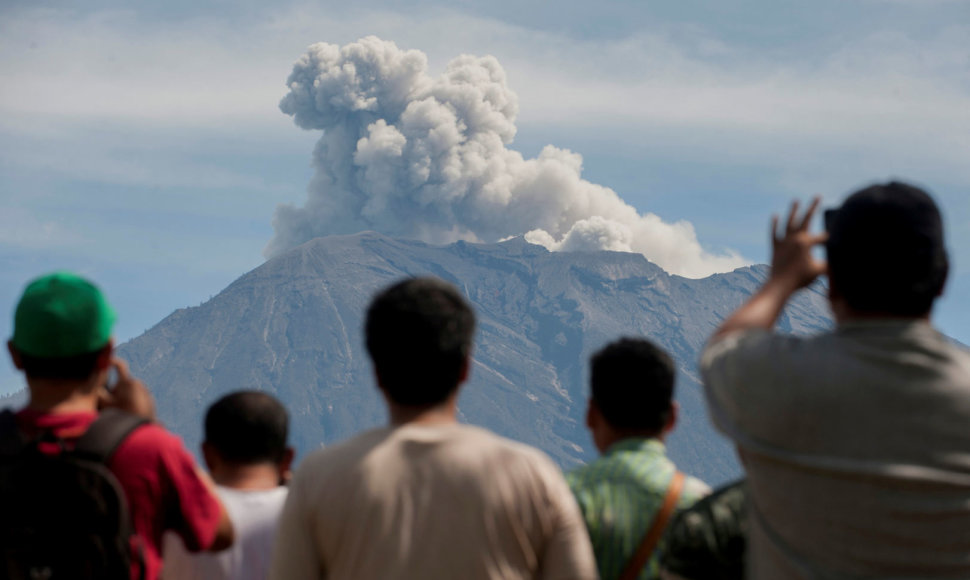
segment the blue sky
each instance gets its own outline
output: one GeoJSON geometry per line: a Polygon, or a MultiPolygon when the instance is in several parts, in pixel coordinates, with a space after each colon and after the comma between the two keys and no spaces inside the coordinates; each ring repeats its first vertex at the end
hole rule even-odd
{"type": "MultiPolygon", "coordinates": [[[[77,269],[100,281],[119,311],[118,339],[135,337],[177,308],[197,305],[264,260],[261,252],[273,236],[272,217],[277,203],[303,204],[312,171],[309,157],[319,134],[297,128],[277,107],[294,62],[315,41],[343,45],[370,34],[427,54],[432,76],[460,53],[496,56],[519,100],[516,137],[510,147],[532,158],[548,143],[583,155],[584,179],[610,188],[642,213],[652,212],[667,222],[689,221],[705,250],[737,252],[750,262],[765,262],[769,214],[783,211],[791,199],[821,194],[830,205],[860,185],[897,176],[930,188],[944,208],[953,263],[952,283],[934,319],[945,332],[970,344],[970,36],[970,0],[891,0],[679,2],[411,2],[341,3],[181,1],[163,3],[6,1],[0,5],[0,229],[0,303],[9,313],[27,279],[55,268],[77,269]]],[[[0,367],[0,393],[20,387],[20,380],[5,361],[0,367]]],[[[10,315],[0,318],[0,333],[10,336],[10,315]]]]}

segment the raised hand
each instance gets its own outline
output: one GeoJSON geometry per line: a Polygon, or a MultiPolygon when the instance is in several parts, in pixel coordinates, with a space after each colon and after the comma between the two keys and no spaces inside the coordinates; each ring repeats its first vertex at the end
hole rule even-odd
{"type": "Polygon", "coordinates": [[[826,273],[826,264],[812,257],[812,247],[825,242],[827,238],[827,233],[813,234],[809,231],[811,220],[822,198],[816,196],[800,218],[798,214],[799,204],[798,200],[792,203],[784,230],[779,231],[779,219],[777,215],[772,217],[771,225],[772,257],[770,282],[778,283],[788,290],[793,291],[811,284],[820,275],[826,273]]]}
{"type": "Polygon", "coordinates": [[[799,289],[810,284],[820,275],[826,273],[826,263],[816,260],[812,255],[812,248],[828,239],[826,234],[812,234],[809,230],[810,222],[820,202],[820,198],[816,197],[803,215],[799,216],[799,205],[797,201],[792,204],[784,230],[779,232],[779,219],[777,215],[772,217],[771,226],[772,258],[771,272],[764,285],[718,327],[711,339],[715,340],[731,332],[755,329],[771,330],[792,294],[799,289]]]}
{"type": "Polygon", "coordinates": [[[100,408],[109,407],[114,407],[155,421],[155,405],[153,397],[145,385],[138,379],[131,375],[128,365],[125,361],[117,357],[111,357],[111,367],[115,370],[117,377],[117,382],[108,389],[103,389],[99,399],[100,408]]]}

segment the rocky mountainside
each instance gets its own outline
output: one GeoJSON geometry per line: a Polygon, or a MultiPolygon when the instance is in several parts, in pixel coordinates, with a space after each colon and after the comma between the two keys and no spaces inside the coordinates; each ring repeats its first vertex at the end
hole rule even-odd
{"type": "MultiPolygon", "coordinates": [[[[363,345],[361,317],[373,293],[403,276],[431,274],[456,284],[474,305],[480,320],[472,375],[459,401],[462,419],[543,449],[566,468],[596,455],[584,426],[587,361],[591,352],[621,335],[643,335],[666,347],[679,364],[680,425],[668,443],[673,456],[685,470],[717,484],[740,473],[732,450],[708,423],[697,368],[698,352],[717,323],[755,289],[766,274],[766,266],[755,266],[696,280],[669,275],[639,254],[611,252],[553,253],[518,239],[496,244],[457,243],[441,247],[369,233],[316,239],[276,257],[243,276],[202,306],[177,310],[145,334],[121,346],[121,353],[155,392],[161,418],[194,448],[200,440],[202,415],[209,402],[235,389],[261,389],[273,393],[289,407],[293,422],[292,440],[301,454],[386,421],[363,345]]],[[[822,289],[815,287],[800,293],[779,323],[782,331],[815,333],[831,325],[822,289]]],[[[401,329],[401,340],[407,340],[407,329],[401,329]]]]}

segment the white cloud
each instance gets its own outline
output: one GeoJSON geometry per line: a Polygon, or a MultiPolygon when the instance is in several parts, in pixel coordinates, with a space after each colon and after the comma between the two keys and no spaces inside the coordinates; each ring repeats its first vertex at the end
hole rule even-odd
{"type": "Polygon", "coordinates": [[[489,19],[469,16],[444,8],[409,13],[359,10],[336,14],[324,7],[296,4],[277,10],[271,17],[241,25],[204,17],[160,25],[145,22],[132,12],[109,12],[77,17],[75,13],[38,10],[14,12],[0,22],[0,74],[5,80],[0,96],[0,111],[7,124],[29,117],[31,124],[47,124],[63,118],[102,118],[189,130],[207,126],[237,126],[246,131],[285,129],[274,105],[285,91],[282,74],[307,45],[319,41],[345,43],[370,33],[427,53],[432,70],[439,70],[457,53],[494,54],[500,59],[524,105],[518,122],[613,131],[624,127],[635,136],[657,127],[695,128],[734,136],[737,150],[764,155],[755,142],[765,131],[789,143],[852,140],[855,147],[873,151],[905,152],[957,162],[970,138],[970,25],[954,21],[923,41],[899,32],[861,29],[837,45],[819,46],[813,54],[782,54],[728,43],[702,29],[677,35],[652,30],[613,40],[584,40],[489,19]]]}
{"type": "Polygon", "coordinates": [[[305,206],[280,205],[274,218],[275,237],[267,251],[270,256],[319,236],[370,230],[437,243],[461,240],[493,242],[517,234],[555,250],[615,250],[639,253],[671,272],[696,278],[746,264],[736,253],[716,255],[702,249],[692,226],[684,222],[669,225],[653,214],[640,214],[612,190],[582,179],[582,156],[550,145],[531,160],[507,146],[515,136],[519,100],[506,81],[505,71],[494,57],[457,56],[439,77],[429,76],[424,52],[403,49],[373,36],[342,46],[323,43],[313,45],[295,66],[288,80],[290,91],[279,107],[302,128],[323,131],[314,153],[316,171],[305,206]]]}
{"type": "MultiPolygon", "coordinates": [[[[130,11],[84,13],[77,10],[7,10],[0,24],[0,141],[11,163],[69,172],[82,178],[121,183],[221,187],[247,180],[245,175],[184,159],[172,165],[173,155],[120,155],[94,127],[103,122],[137,128],[132,137],[156,139],[160,130],[171,138],[153,144],[171,153],[210,130],[274,137],[270,148],[289,138],[302,140],[275,107],[285,90],[284,73],[308,44],[321,40],[343,44],[370,32],[427,53],[431,70],[440,71],[456,53],[493,54],[501,61],[519,97],[518,125],[541,133],[543,128],[602,135],[621,145],[661,141],[683,159],[783,173],[800,193],[811,183],[841,191],[862,174],[880,176],[892,171],[956,185],[970,185],[970,169],[965,160],[970,144],[970,26],[956,19],[921,35],[907,33],[905,23],[880,22],[879,29],[853,25],[852,34],[829,36],[829,42],[800,53],[743,45],[698,26],[675,34],[659,26],[609,40],[582,38],[469,15],[437,5],[410,11],[351,9],[336,11],[307,3],[266,9],[271,16],[257,20],[193,17],[158,24],[130,11]],[[45,159],[45,141],[79,148],[75,154],[45,159]]],[[[575,232],[577,243],[599,231],[608,245],[621,243],[625,234],[588,223],[575,232]]],[[[374,133],[371,154],[388,150],[380,139],[394,139],[390,131],[374,133]]],[[[373,164],[367,177],[377,189],[387,177],[373,164]]]]}

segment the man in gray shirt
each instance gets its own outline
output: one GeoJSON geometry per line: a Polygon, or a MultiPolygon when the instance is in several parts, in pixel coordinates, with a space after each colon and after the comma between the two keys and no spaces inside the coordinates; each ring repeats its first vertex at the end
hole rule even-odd
{"type": "Polygon", "coordinates": [[[826,233],[812,234],[808,228],[819,202],[817,198],[803,215],[795,203],[781,232],[777,217],[772,222],[773,252],[771,273],[762,287],[717,329],[702,357],[702,369],[711,414],[718,427],[735,441],[748,474],[750,527],[748,577],[755,579],[812,578],[970,578],[970,355],[932,328],[929,318],[934,301],[942,292],[948,268],[940,213],[931,198],[917,187],[894,182],[868,187],[850,196],[839,209],[826,212],[826,233]],[[809,338],[775,335],[773,326],[791,295],[827,272],[829,279],[829,296],[837,327],[831,332],[809,338]],[[812,248],[824,243],[828,264],[815,260],[812,248]]]}

